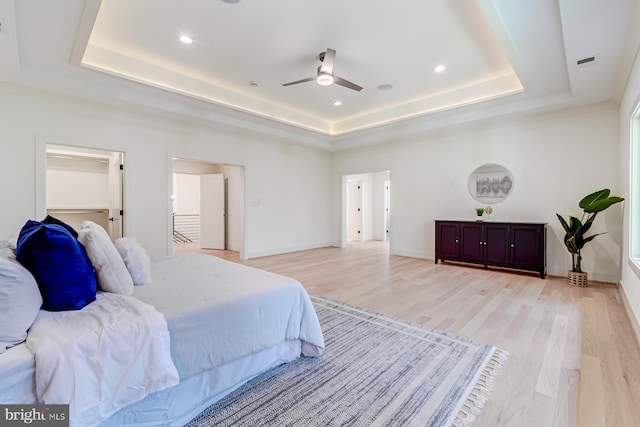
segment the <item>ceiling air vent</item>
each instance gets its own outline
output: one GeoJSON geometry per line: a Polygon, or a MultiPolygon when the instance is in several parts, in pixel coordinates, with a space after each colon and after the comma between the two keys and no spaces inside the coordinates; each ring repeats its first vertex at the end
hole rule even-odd
{"type": "Polygon", "coordinates": [[[589,63],[595,61],[595,56],[590,56],[592,57],[587,57],[576,61],[576,63],[578,66],[589,63]]]}

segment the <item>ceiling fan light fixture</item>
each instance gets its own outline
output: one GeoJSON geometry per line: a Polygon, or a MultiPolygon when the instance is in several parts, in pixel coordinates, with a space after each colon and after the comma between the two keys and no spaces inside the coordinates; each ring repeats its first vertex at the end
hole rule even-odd
{"type": "Polygon", "coordinates": [[[332,75],[324,73],[320,73],[317,77],[317,83],[322,86],[328,86],[332,84],[333,84],[334,80],[332,75]]]}

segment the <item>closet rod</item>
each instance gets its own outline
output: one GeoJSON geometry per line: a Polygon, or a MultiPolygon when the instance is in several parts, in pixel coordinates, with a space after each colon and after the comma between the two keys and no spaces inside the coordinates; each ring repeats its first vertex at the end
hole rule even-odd
{"type": "Polygon", "coordinates": [[[47,213],[60,214],[89,214],[104,213],[108,213],[108,209],[49,209],[48,208],[47,213]]]}

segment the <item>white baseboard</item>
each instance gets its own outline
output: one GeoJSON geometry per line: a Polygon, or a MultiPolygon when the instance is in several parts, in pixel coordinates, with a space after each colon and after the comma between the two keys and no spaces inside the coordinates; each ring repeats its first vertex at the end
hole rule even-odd
{"type": "Polygon", "coordinates": [[[333,246],[330,242],[295,247],[281,248],[263,251],[258,251],[247,253],[247,259],[256,258],[266,256],[276,255],[300,251],[304,250],[315,249],[326,247],[333,246]]]}
{"type": "Polygon", "coordinates": [[[227,242],[226,245],[226,249],[229,250],[236,251],[240,251],[240,245],[235,243],[236,242],[227,242]]]}
{"type": "Polygon", "coordinates": [[[417,251],[411,251],[391,249],[390,252],[391,255],[394,255],[407,257],[425,259],[429,259],[433,260],[434,258],[433,254],[417,251]]]}
{"type": "Polygon", "coordinates": [[[623,304],[628,317],[635,335],[636,341],[638,343],[640,343],[640,324],[633,311],[629,302],[626,294],[625,289],[621,282],[618,283],[618,288],[622,297],[623,304]]]}

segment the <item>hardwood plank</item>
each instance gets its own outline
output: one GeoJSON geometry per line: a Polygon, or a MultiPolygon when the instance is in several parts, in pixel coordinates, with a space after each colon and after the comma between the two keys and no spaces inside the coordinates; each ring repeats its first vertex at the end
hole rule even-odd
{"type": "Polygon", "coordinates": [[[577,421],[577,425],[581,427],[600,427],[608,425],[605,418],[602,374],[600,367],[600,360],[596,357],[584,353],[581,362],[581,371],[579,393],[577,421]]]}
{"type": "Polygon", "coordinates": [[[556,315],[554,319],[552,330],[548,339],[546,348],[535,391],[549,397],[556,398],[558,390],[563,357],[568,325],[568,316],[556,315]]]}

